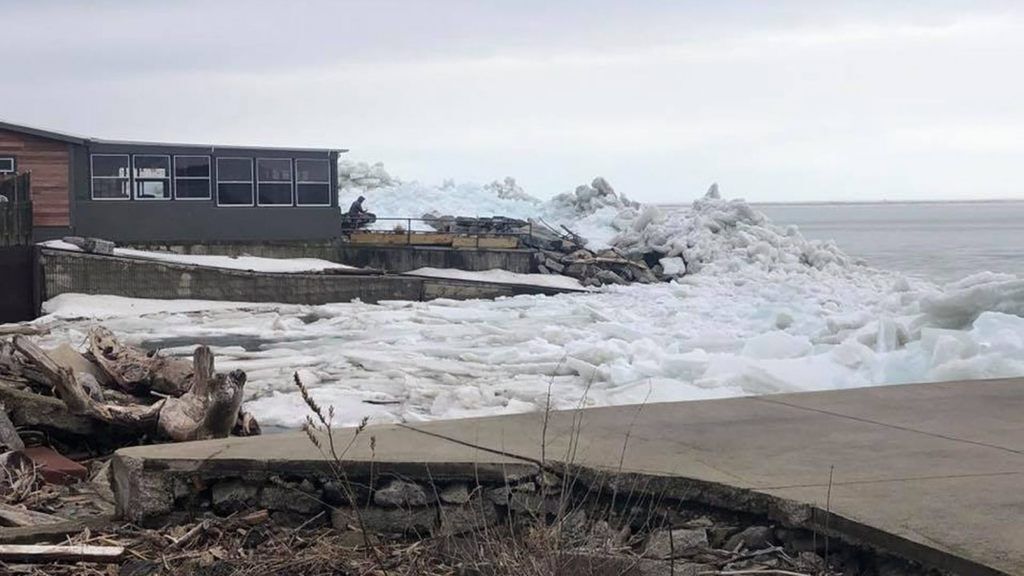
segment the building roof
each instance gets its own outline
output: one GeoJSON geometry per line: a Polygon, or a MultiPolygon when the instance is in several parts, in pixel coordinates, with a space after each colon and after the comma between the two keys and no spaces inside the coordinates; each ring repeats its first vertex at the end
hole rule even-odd
{"type": "Polygon", "coordinates": [[[226,145],[173,143],[163,142],[120,140],[113,140],[94,138],[51,130],[10,123],[0,120],[0,130],[6,130],[53,140],[57,140],[74,144],[83,145],[90,143],[110,145],[185,147],[197,147],[215,149],[264,149],[302,151],[322,151],[327,150],[341,153],[348,152],[348,149],[334,148],[292,147],[260,146],[226,145]]]}

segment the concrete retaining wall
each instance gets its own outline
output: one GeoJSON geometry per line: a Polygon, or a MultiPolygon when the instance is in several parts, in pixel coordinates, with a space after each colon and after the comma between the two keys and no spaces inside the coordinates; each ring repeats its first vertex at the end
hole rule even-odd
{"type": "Polygon", "coordinates": [[[248,255],[275,258],[317,258],[362,267],[368,267],[395,273],[402,273],[425,267],[450,268],[472,271],[499,269],[520,273],[530,273],[536,271],[532,258],[533,251],[520,249],[491,249],[457,248],[433,246],[385,246],[355,245],[334,240],[318,242],[271,242],[251,243],[213,242],[201,244],[132,242],[129,247],[147,250],[167,251],[184,254],[248,255]]]}
{"type": "Polygon", "coordinates": [[[428,300],[438,298],[464,299],[487,298],[525,294],[556,294],[562,291],[548,288],[390,275],[278,274],[250,272],[158,262],[150,260],[96,255],[76,252],[42,249],[40,258],[42,274],[41,290],[43,300],[65,293],[106,294],[130,297],[166,299],[192,299],[313,304],[359,300],[370,303],[385,300],[428,300]]]}

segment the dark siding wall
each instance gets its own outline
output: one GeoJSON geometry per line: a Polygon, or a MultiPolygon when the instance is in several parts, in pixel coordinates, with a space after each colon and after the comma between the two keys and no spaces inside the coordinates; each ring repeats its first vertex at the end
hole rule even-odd
{"type": "Polygon", "coordinates": [[[340,232],[340,214],[337,207],[337,153],[322,151],[253,149],[111,144],[93,143],[86,149],[77,150],[74,159],[74,231],[76,235],[100,237],[121,242],[157,241],[162,242],[321,240],[336,238],[340,232]],[[216,161],[217,157],[284,158],[328,158],[330,167],[332,187],[331,207],[221,207],[216,204],[216,161]],[[209,155],[212,159],[212,198],[208,200],[91,201],[91,183],[89,171],[89,156],[94,153],[117,154],[209,155]]]}

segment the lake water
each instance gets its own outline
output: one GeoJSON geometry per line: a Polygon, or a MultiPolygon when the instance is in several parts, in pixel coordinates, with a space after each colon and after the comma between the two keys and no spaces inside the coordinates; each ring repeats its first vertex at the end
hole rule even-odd
{"type": "Polygon", "coordinates": [[[1024,201],[1000,202],[819,204],[762,204],[756,206],[776,223],[797,225],[805,237],[826,240],[833,239],[845,253],[862,259],[872,266],[894,270],[942,283],[956,280],[977,272],[988,271],[1011,273],[1024,277],[1024,201]]]}

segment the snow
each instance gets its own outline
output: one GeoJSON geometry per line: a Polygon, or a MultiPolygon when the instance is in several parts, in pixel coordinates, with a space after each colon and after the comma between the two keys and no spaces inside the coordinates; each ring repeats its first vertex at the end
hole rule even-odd
{"type": "Polygon", "coordinates": [[[1024,376],[1024,281],[1009,275],[988,273],[943,286],[858,264],[832,244],[806,240],[795,228],[775,225],[743,201],[723,199],[717,187],[678,214],[612,197],[600,181],[547,203],[523,197],[509,181],[490,186],[445,184],[439,187],[393,180],[368,166],[362,186],[346,187],[345,194],[365,192],[371,211],[404,215],[436,209],[449,214],[563,218],[576,231],[597,230],[589,239],[636,252],[655,252],[671,266],[684,259],[687,274],[671,283],[607,287],[594,292],[467,301],[341,303],[316,306],[114,299],[108,296],[64,295],[46,303],[48,315],[36,321],[52,328],[43,344],[80,344],[96,318],[128,340],[188,355],[194,342],[213,346],[219,370],[239,368],[248,371],[246,407],[265,425],[300,426],[307,413],[291,379],[297,370],[318,403],[334,406],[339,424],[354,424],[367,415],[375,422],[413,421],[543,410],[550,392],[552,408],[702,399],[940,380],[1024,376]]]}
{"type": "MultiPolygon", "coordinates": [[[[191,255],[120,248],[114,248],[114,256],[138,258],[168,262],[229,269],[273,273],[293,273],[316,272],[335,269],[353,269],[353,267],[324,260],[311,258],[282,259],[247,256],[191,255]]],[[[79,247],[61,240],[52,240],[40,243],[47,248],[74,251],[82,251],[79,247]]]]}
{"type": "Polygon", "coordinates": [[[585,287],[575,278],[559,275],[535,274],[514,273],[501,269],[492,269],[484,271],[466,271],[455,269],[444,269],[425,267],[407,273],[411,275],[489,282],[504,284],[518,284],[570,290],[591,290],[585,287]]]}

